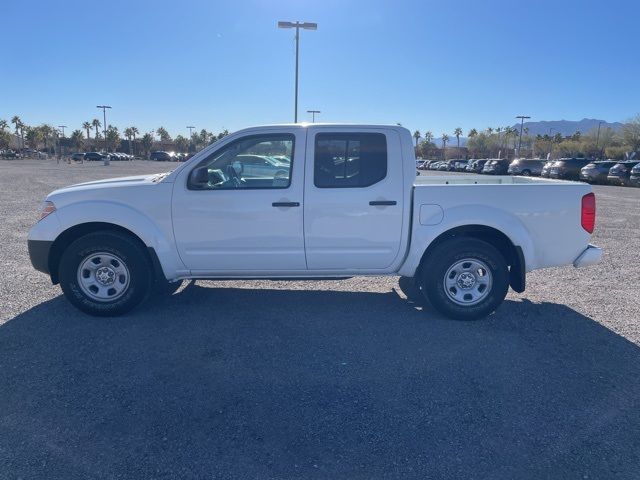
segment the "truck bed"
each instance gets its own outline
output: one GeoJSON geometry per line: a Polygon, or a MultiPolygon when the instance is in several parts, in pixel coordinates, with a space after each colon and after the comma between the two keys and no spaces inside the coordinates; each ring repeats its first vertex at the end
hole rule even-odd
{"type": "MultiPolygon", "coordinates": [[[[482,185],[523,185],[548,185],[561,183],[557,180],[535,177],[513,176],[506,176],[469,175],[461,176],[452,175],[432,176],[421,175],[416,177],[414,182],[414,186],[429,185],[443,185],[447,184],[458,185],[471,185],[475,184],[482,185]]],[[[577,183],[562,181],[562,184],[573,183],[577,183]]]]}

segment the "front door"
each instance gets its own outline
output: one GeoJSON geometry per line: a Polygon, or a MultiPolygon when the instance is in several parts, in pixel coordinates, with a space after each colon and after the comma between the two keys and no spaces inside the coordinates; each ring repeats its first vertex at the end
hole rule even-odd
{"type": "Polygon", "coordinates": [[[404,187],[400,140],[396,131],[383,129],[352,129],[325,127],[310,127],[307,137],[304,220],[307,264],[310,270],[383,270],[391,266],[399,253],[402,234],[404,187]]]}
{"type": "Polygon", "coordinates": [[[275,130],[271,133],[248,134],[229,141],[177,178],[172,201],[172,217],[178,252],[185,265],[196,275],[259,275],[263,272],[306,270],[303,231],[303,191],[305,130],[297,128],[275,130]]]}

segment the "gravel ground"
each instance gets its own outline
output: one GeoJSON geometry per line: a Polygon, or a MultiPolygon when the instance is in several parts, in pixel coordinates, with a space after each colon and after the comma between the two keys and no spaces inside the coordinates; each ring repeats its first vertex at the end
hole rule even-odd
{"type": "Polygon", "coordinates": [[[119,478],[458,478],[473,479],[638,478],[640,466],[640,304],[636,286],[640,275],[640,189],[597,186],[598,222],[593,241],[606,249],[603,263],[587,269],[560,268],[530,273],[525,294],[511,294],[495,315],[478,322],[448,321],[420,302],[401,278],[371,278],[310,282],[196,282],[174,295],[118,319],[96,319],[79,313],[62,298],[59,288],[31,268],[26,251],[26,232],[36,218],[39,202],[53,188],[92,179],[159,171],[169,166],[145,162],[69,165],[46,161],[0,161],[0,261],[4,273],[0,278],[0,478],[52,479],[119,478]]]}

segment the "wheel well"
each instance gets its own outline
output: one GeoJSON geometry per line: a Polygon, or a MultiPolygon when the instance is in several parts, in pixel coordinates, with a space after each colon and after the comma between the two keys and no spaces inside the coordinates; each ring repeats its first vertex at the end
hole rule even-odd
{"type": "Polygon", "coordinates": [[[524,256],[521,247],[515,246],[505,234],[495,228],[482,225],[464,225],[466,226],[457,227],[442,233],[428,246],[422,257],[417,271],[414,277],[419,278],[423,264],[435,247],[444,242],[453,238],[466,237],[478,239],[490,244],[496,248],[502,253],[509,267],[510,275],[510,284],[513,290],[520,293],[524,291],[525,287],[525,273],[526,273],[524,256]]]}
{"type": "Polygon", "coordinates": [[[48,264],[52,282],[56,285],[59,281],[59,266],[61,258],[66,248],[77,239],[87,234],[99,231],[115,231],[129,236],[140,244],[148,254],[154,269],[155,276],[163,275],[159,260],[155,251],[152,247],[148,247],[135,233],[121,226],[114,224],[102,222],[90,222],[73,226],[63,232],[57,237],[52,245],[49,255],[48,264]]]}

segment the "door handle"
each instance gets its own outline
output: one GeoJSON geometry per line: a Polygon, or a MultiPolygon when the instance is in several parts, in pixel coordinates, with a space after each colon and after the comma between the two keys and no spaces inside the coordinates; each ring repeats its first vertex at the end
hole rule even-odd
{"type": "Polygon", "coordinates": [[[297,202],[273,202],[272,205],[274,207],[299,207],[301,203],[297,202]]]}
{"type": "Polygon", "coordinates": [[[380,201],[371,201],[370,200],[369,205],[374,206],[390,206],[395,205],[398,203],[396,201],[384,200],[380,201]]]}

